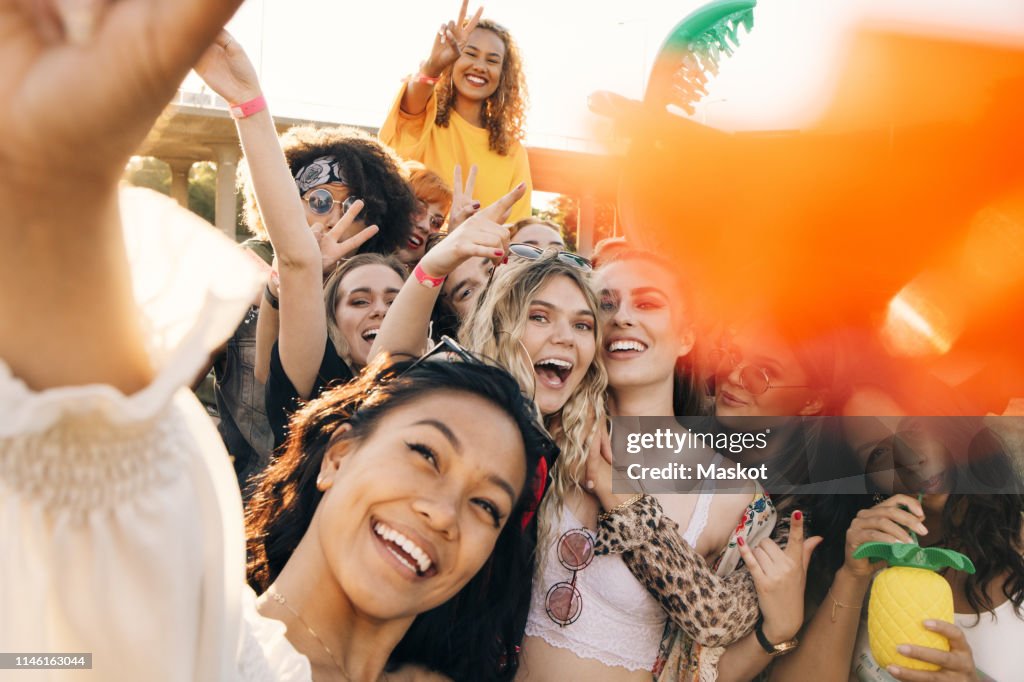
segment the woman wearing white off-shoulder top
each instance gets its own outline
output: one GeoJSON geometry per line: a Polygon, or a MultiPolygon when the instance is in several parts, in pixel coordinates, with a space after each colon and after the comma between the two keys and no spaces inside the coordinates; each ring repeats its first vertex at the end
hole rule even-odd
{"type": "MultiPolygon", "coordinates": [[[[421,436],[417,448],[386,442],[401,415],[409,416],[425,398],[415,397],[389,412],[390,423],[375,433],[362,406],[330,436],[316,480],[313,519],[283,569],[295,590],[258,603],[245,583],[245,552],[240,493],[221,441],[187,385],[240,319],[260,284],[245,255],[173,201],[137,189],[118,194],[120,172],[192,64],[212,42],[241,0],[0,0],[0,136],[0,238],[6,259],[0,278],[0,648],[7,652],[92,654],[92,670],[47,670],[34,680],[378,680],[392,650],[417,615],[452,598],[495,554],[495,542],[519,542],[543,435],[513,379],[497,369],[467,367],[446,373],[474,375],[473,388],[453,396],[467,403],[462,415],[445,416],[442,423],[474,454],[483,440],[464,416],[494,409],[484,421],[503,445],[483,463],[469,453],[455,462],[441,428],[421,436]],[[373,498],[352,471],[372,469],[383,460],[409,484],[407,494],[373,498]],[[379,536],[383,517],[422,545],[414,567],[394,540],[379,536]],[[342,603],[343,609],[305,608],[310,569],[335,579],[312,583],[318,605],[342,603]],[[346,537],[346,552],[327,556],[325,537],[346,537]]],[[[373,409],[419,375],[446,372],[423,366],[364,393],[373,409]]],[[[508,198],[473,218],[484,222],[507,208],[508,198]]]]}

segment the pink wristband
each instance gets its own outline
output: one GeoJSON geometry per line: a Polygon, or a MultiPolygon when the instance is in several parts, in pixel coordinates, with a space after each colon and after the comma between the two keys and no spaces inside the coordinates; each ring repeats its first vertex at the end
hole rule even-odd
{"type": "Polygon", "coordinates": [[[236,120],[246,118],[267,109],[267,103],[264,96],[261,95],[253,99],[239,104],[231,104],[229,108],[231,116],[236,120]]]}
{"type": "Polygon", "coordinates": [[[426,273],[420,264],[417,264],[412,274],[421,285],[428,288],[436,288],[441,286],[444,282],[446,278],[444,277],[434,277],[426,273]]]}

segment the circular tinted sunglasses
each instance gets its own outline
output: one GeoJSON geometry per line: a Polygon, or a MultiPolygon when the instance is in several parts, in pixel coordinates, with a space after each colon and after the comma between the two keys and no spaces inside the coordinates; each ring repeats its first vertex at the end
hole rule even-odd
{"type": "Polygon", "coordinates": [[[317,215],[326,215],[330,213],[334,207],[336,203],[340,203],[342,215],[346,212],[357,199],[355,196],[351,196],[340,202],[326,189],[322,188],[318,188],[311,191],[307,196],[305,200],[313,213],[317,215]]]}
{"type": "Polygon", "coordinates": [[[562,566],[573,572],[570,580],[557,582],[548,590],[545,600],[545,609],[550,619],[562,628],[578,620],[582,610],[582,595],[576,585],[577,572],[589,566],[594,557],[595,552],[594,539],[586,529],[570,529],[559,538],[556,548],[557,557],[562,566]]]}
{"type": "Polygon", "coordinates": [[[738,384],[742,389],[755,396],[761,395],[774,388],[815,388],[810,385],[781,385],[771,381],[768,372],[764,367],[743,363],[736,353],[728,349],[719,348],[711,351],[708,356],[710,365],[713,369],[716,376],[731,375],[739,366],[738,384]]]}
{"type": "MultiPolygon", "coordinates": [[[[587,258],[568,251],[560,250],[556,252],[558,259],[562,262],[587,272],[592,271],[592,264],[587,258]]],[[[532,245],[516,243],[509,245],[509,250],[513,255],[530,260],[535,260],[541,258],[547,251],[532,245]]]]}

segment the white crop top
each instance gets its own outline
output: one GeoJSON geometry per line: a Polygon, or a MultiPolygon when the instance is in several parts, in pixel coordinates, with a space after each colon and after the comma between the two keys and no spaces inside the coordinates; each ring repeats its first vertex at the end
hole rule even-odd
{"type": "MultiPolygon", "coordinates": [[[[535,579],[526,629],[526,635],[539,637],[552,646],[569,650],[581,658],[595,659],[606,665],[634,670],[653,670],[667,618],[659,604],[632,574],[619,554],[595,556],[587,566],[577,572],[575,584],[582,598],[582,608],[577,619],[569,625],[560,626],[548,616],[545,605],[549,589],[557,583],[571,580],[573,573],[559,562],[555,545],[566,531],[585,528],[569,509],[563,507],[556,528],[555,542],[543,555],[544,564],[540,579],[535,579]]],[[[702,489],[693,514],[682,538],[694,547],[706,525],[714,486],[712,481],[707,481],[702,489]]]]}

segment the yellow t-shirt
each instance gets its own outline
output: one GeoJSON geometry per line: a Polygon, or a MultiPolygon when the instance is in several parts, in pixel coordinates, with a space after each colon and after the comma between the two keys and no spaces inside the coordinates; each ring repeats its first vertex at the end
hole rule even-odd
{"type": "Polygon", "coordinates": [[[532,183],[526,149],[518,142],[514,142],[505,157],[488,148],[488,130],[473,126],[453,110],[447,128],[434,124],[437,108],[436,97],[432,94],[424,111],[418,115],[409,115],[401,110],[401,102],[406,89],[403,84],[379,133],[380,140],[391,147],[403,158],[421,162],[451,184],[455,165],[460,164],[465,179],[472,164],[479,166],[473,196],[484,206],[490,205],[507,193],[521,182],[526,182],[526,195],[513,207],[509,222],[531,216],[531,201],[532,183]]]}

